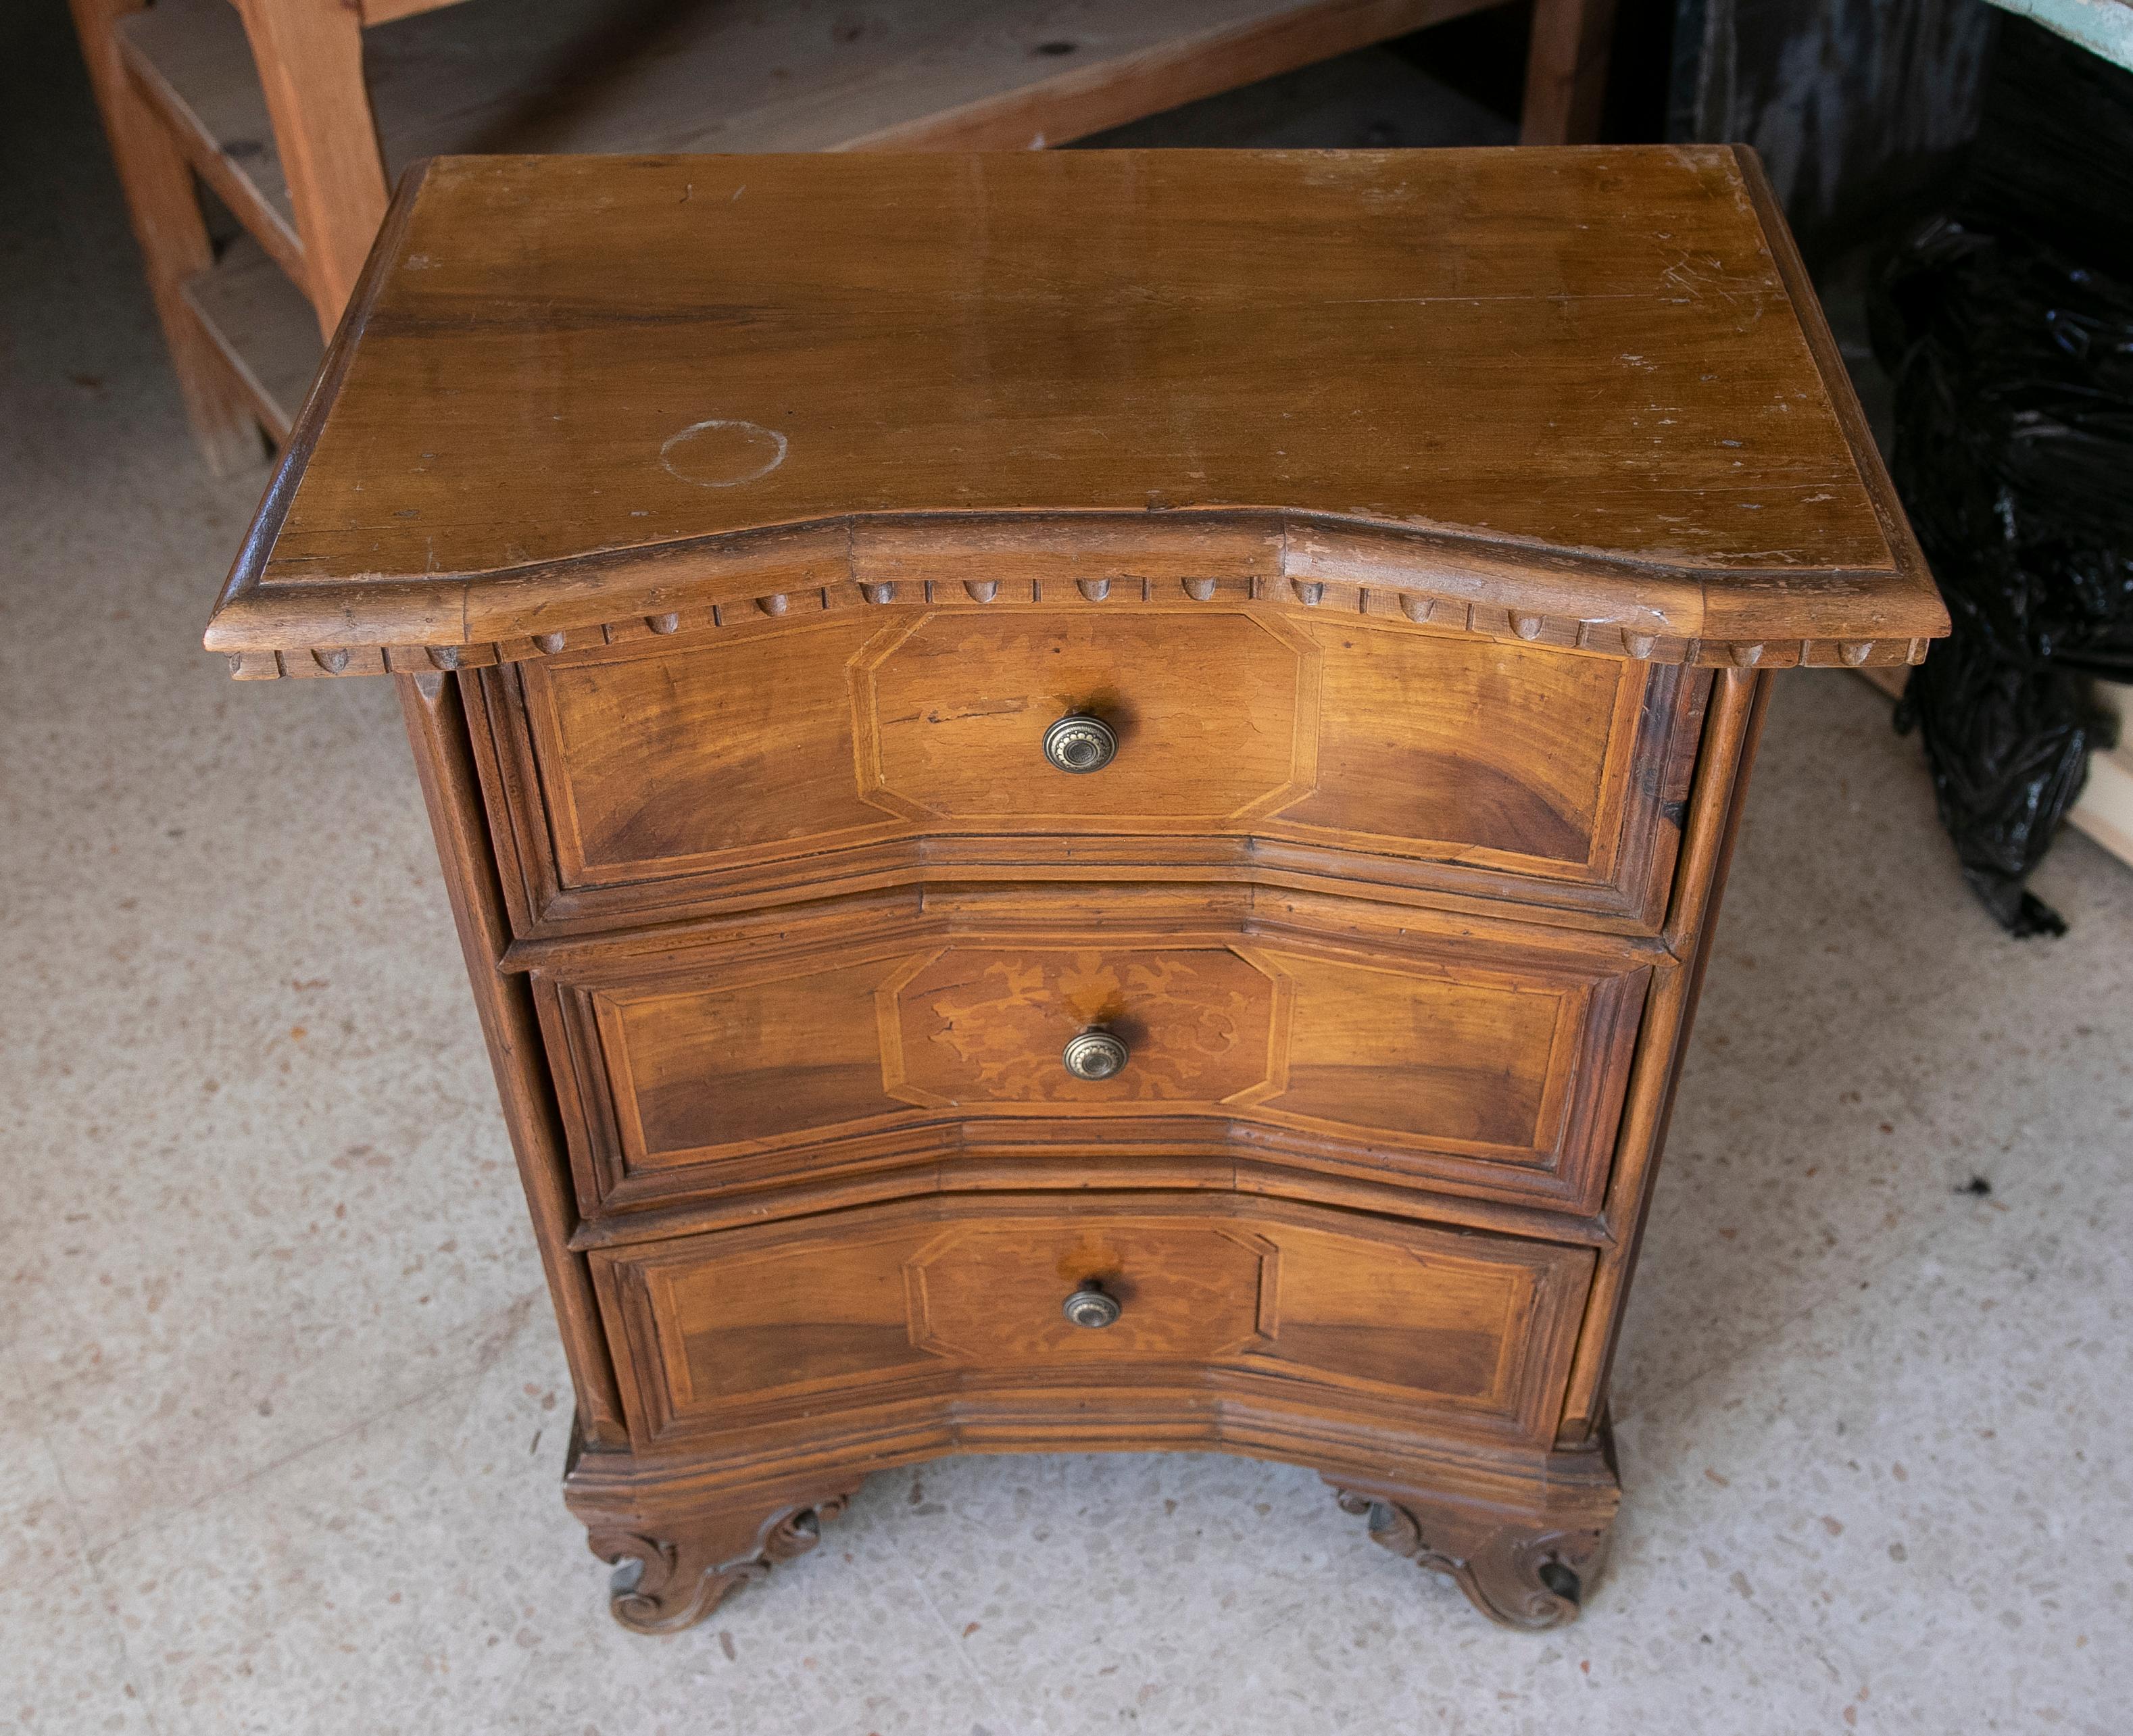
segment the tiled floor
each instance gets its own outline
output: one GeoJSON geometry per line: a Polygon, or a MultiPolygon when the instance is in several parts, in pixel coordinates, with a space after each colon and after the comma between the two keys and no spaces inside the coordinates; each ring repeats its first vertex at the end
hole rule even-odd
{"type": "Polygon", "coordinates": [[[2070,836],[2039,882],[2073,926],[2060,943],[2004,941],[1967,900],[1936,832],[1914,747],[1889,734],[1885,704],[1849,676],[1799,676],[1781,687],[1618,1374],[1626,1499],[1612,1571],[1575,1628],[1534,1638],[1490,1629],[1451,1589],[1370,1546],[1310,1473],[1208,1457],[967,1460],[878,1479],[818,1551],[671,1642],[623,1634],[556,1488],[568,1416],[563,1374],[390,692],[379,682],[231,686],[196,636],[262,477],[211,482],[192,457],[79,79],[61,55],[38,102],[12,108],[0,210],[0,1724],[72,1733],[852,1733],[1599,1731],[2124,1732],[2133,1676],[2133,1498],[2126,1472],[2133,1157],[2133,875],[2070,836]]]}

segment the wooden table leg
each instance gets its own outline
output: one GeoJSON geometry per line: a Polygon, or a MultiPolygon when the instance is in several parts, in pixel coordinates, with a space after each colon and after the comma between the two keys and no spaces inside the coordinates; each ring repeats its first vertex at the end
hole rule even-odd
{"type": "Polygon", "coordinates": [[[115,31],[118,18],[141,9],[144,0],[71,0],[73,16],[135,233],[145,259],[147,281],[197,443],[211,471],[219,476],[256,464],[263,454],[261,431],[228,363],[181,292],[185,281],[213,264],[212,248],[185,159],[124,70],[115,31]]]}
{"type": "Polygon", "coordinates": [[[337,0],[238,0],[260,77],[305,252],[310,296],[325,335],[330,338],[362,268],[388,204],[386,176],[362,65],[362,26],[358,10],[337,0]]]}
{"type": "Polygon", "coordinates": [[[1521,144],[1558,145],[1593,142],[1598,139],[1615,11],[1615,0],[1535,0],[1521,125],[1521,144]]]}

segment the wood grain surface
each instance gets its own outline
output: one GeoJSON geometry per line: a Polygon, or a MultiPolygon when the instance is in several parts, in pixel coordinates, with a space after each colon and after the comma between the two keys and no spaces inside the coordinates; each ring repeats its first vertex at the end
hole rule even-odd
{"type": "Polygon", "coordinates": [[[1612,652],[1716,661],[1910,661],[1944,617],[1914,551],[1876,506],[1886,480],[1838,412],[1850,390],[1818,353],[1739,160],[1724,147],[1539,151],[441,160],[410,186],[289,453],[209,637],[248,673],[362,671],[397,666],[391,652],[465,647],[480,661],[539,654],[574,631],[735,604],[817,609],[905,574],[984,586],[1028,577],[1269,576],[1345,608],[1356,586],[1495,612],[1472,628],[1536,637],[1548,623],[1612,652]]]}

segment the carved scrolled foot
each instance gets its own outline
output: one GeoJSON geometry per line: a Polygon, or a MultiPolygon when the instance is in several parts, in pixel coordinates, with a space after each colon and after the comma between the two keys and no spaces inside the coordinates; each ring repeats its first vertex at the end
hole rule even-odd
{"type": "Polygon", "coordinates": [[[595,1524],[588,1533],[593,1554],[618,1568],[611,1587],[610,1610],[619,1623],[638,1633],[664,1634],[679,1632],[708,1615],[740,1584],[765,1577],[774,1565],[808,1553],[820,1542],[821,1527],[845,1512],[852,1490],[839,1490],[809,1503],[782,1504],[752,1527],[723,1517],[672,1527],[672,1536],[595,1524]]]}
{"type": "Polygon", "coordinates": [[[1342,1511],[1367,1517],[1371,1541],[1454,1581],[1481,1613],[1504,1626],[1538,1632],[1574,1621],[1603,1564],[1608,1534],[1605,1527],[1568,1527],[1470,1512],[1439,1518],[1422,1502],[1409,1505],[1389,1493],[1340,1488],[1336,1493],[1342,1511]]]}

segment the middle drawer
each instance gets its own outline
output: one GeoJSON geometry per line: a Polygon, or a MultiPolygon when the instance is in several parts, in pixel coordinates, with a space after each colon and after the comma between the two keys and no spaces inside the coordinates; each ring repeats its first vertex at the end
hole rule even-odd
{"type": "Polygon", "coordinates": [[[969,931],[935,922],[913,931],[754,958],[683,954],[550,967],[534,975],[587,1216],[837,1173],[953,1160],[1106,1153],[1238,1157],[1589,1214],[1599,1206],[1650,969],[1635,949],[1572,931],[1526,931],[1512,939],[1413,931],[1395,946],[1357,947],[1286,931],[1085,935],[969,931]]]}

